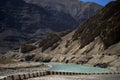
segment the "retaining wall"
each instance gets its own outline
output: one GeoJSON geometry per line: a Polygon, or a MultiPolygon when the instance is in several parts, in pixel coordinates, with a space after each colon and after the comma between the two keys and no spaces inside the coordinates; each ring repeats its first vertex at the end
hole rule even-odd
{"type": "Polygon", "coordinates": [[[120,72],[110,73],[82,73],[68,72],[62,72],[48,71],[42,71],[38,72],[28,73],[23,74],[13,75],[7,76],[0,78],[0,80],[21,80],[31,78],[43,76],[50,75],[112,75],[119,74],[120,76],[120,72]]]}

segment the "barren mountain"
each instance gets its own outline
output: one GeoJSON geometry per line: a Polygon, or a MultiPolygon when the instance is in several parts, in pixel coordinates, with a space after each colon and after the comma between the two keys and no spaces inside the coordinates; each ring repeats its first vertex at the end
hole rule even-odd
{"type": "Polygon", "coordinates": [[[63,31],[69,29],[74,29],[78,26],[77,25],[85,21],[86,20],[96,12],[101,9],[101,6],[97,4],[93,3],[86,3],[80,2],[77,0],[62,0],[64,1],[58,0],[35,0],[31,1],[27,0],[23,1],[24,0],[0,0],[0,52],[4,52],[3,53],[9,50],[16,49],[20,46],[18,45],[27,41],[33,42],[34,40],[42,38],[48,33],[63,31]]]}
{"type": "Polygon", "coordinates": [[[83,22],[90,17],[94,15],[97,11],[101,9],[101,6],[95,3],[91,2],[87,2],[85,3],[79,0],[23,0],[26,1],[28,3],[37,4],[35,5],[41,6],[45,8],[52,13],[57,15],[57,12],[63,12],[70,15],[79,23],[83,22]]]}
{"type": "Polygon", "coordinates": [[[23,52],[24,50],[28,50],[24,53],[28,53],[30,54],[25,54],[24,59],[30,61],[28,60],[41,61],[49,62],[47,61],[71,63],[84,64],[102,67],[109,67],[114,70],[116,71],[120,71],[120,62],[119,64],[120,58],[120,17],[120,2],[118,1],[113,1],[108,4],[94,16],[89,19],[81,25],[80,24],[79,28],[74,31],[73,31],[66,35],[61,37],[59,34],[52,34],[48,35],[45,39],[35,42],[34,44],[29,44],[29,47],[28,46],[28,44],[24,45],[21,46],[21,52],[23,52]],[[37,48],[33,50],[34,49],[30,48],[29,49],[30,45],[32,46],[36,46],[37,48]],[[28,58],[29,56],[29,60],[28,58]]]}

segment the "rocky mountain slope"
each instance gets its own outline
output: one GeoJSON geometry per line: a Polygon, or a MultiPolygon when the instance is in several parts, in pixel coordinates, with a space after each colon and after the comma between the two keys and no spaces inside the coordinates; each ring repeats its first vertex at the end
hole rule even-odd
{"type": "MultiPolygon", "coordinates": [[[[44,39],[34,43],[35,44],[30,44],[28,45],[36,46],[37,48],[33,50],[30,50],[30,47],[29,50],[25,53],[29,53],[27,54],[21,53],[21,54],[25,55],[20,57],[23,59],[23,60],[27,58],[28,62],[29,60],[38,61],[42,61],[49,62],[47,61],[71,63],[84,64],[102,67],[109,67],[114,70],[119,71],[120,71],[120,62],[119,64],[120,58],[120,35],[119,37],[120,31],[120,2],[118,1],[113,1],[108,4],[100,11],[94,16],[87,20],[86,22],[79,26],[79,28],[74,31],[73,31],[66,35],[61,37],[60,36],[59,34],[52,34],[48,36],[44,39]]],[[[28,44],[21,46],[21,52],[25,50],[27,48],[28,44]]],[[[17,56],[17,53],[13,54],[15,55],[16,54],[17,56]]],[[[9,53],[10,55],[10,52],[9,53]]]]}
{"type": "Polygon", "coordinates": [[[79,0],[23,0],[26,1],[28,3],[37,4],[35,5],[41,6],[45,8],[52,13],[56,15],[57,15],[57,12],[63,12],[70,15],[79,23],[83,22],[90,17],[94,15],[94,13],[98,11],[100,8],[101,10],[101,6],[95,3],[91,2],[87,2],[85,3],[79,0]]]}
{"type": "MultiPolygon", "coordinates": [[[[9,50],[10,49],[17,49],[19,44],[24,43],[24,42],[29,40],[33,41],[39,38],[39,39],[41,38],[48,33],[63,31],[68,29],[72,29],[76,28],[79,23],[72,15],[67,12],[62,11],[54,10],[53,9],[53,4],[48,4],[50,5],[45,7],[43,5],[39,5],[31,3],[26,3],[25,1],[21,0],[0,0],[0,52],[5,52],[9,50]],[[48,7],[52,7],[52,8],[49,9],[48,7]]],[[[88,12],[90,12],[89,16],[92,16],[97,10],[101,9],[101,6],[96,4],[89,3],[89,4],[93,5],[91,7],[86,5],[88,5],[88,3],[87,3],[81,6],[85,6],[86,8],[82,10],[79,10],[76,14],[79,12],[84,12],[80,14],[84,16],[82,17],[84,18],[78,18],[81,20],[80,23],[88,19],[88,17],[83,15],[88,15],[88,13],[84,13],[86,12],[84,11],[88,11],[88,9],[92,9],[88,12]],[[96,6],[94,9],[93,6],[96,6]]],[[[54,8],[58,8],[59,4],[56,3],[56,0],[51,1],[47,1],[43,0],[41,2],[37,2],[37,3],[46,2],[50,3],[48,2],[54,3],[54,5],[57,5],[54,8]]],[[[68,4],[72,2],[77,2],[75,1],[69,1],[65,2],[66,0],[62,2],[59,1],[60,4],[63,4],[62,9],[66,8],[63,5],[68,6],[65,4],[62,3],[66,3],[68,4]]],[[[78,3],[82,4],[84,3],[80,2],[78,3]]],[[[41,1],[39,0],[34,0],[37,1],[41,1]]],[[[72,14],[74,12],[73,10],[72,14]]]]}

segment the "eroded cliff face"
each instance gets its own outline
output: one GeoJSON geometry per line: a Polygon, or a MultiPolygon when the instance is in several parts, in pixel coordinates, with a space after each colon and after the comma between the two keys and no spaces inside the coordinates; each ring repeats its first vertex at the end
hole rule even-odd
{"type": "Polygon", "coordinates": [[[120,14],[119,16],[120,11],[119,8],[120,8],[119,4],[120,4],[119,2],[111,2],[98,13],[94,16],[88,20],[87,21],[87,22],[81,25],[75,33],[73,37],[73,40],[77,40],[76,39],[80,41],[81,45],[81,47],[83,47],[88,44],[96,38],[94,37],[98,37],[99,36],[101,40],[102,40],[106,47],[106,48],[113,44],[118,42],[120,41],[120,37],[117,35],[120,34],[120,30],[119,25],[120,27],[120,19],[119,21],[120,14]]]}
{"type": "Polygon", "coordinates": [[[29,54],[27,54],[23,57],[31,56],[33,57],[29,60],[38,61],[42,61],[49,62],[47,61],[59,62],[83,64],[85,64],[102,67],[109,67],[117,71],[120,71],[120,62],[119,64],[120,58],[120,35],[119,37],[120,29],[120,2],[114,1],[115,2],[111,2],[107,5],[99,12],[94,16],[89,19],[84,23],[77,29],[76,30],[71,32],[64,36],[60,37],[59,33],[52,36],[49,36],[42,41],[35,42],[33,45],[37,46],[38,48],[32,51],[28,51],[29,54]],[[39,46],[44,42],[43,46],[39,46]],[[50,38],[49,39],[49,40],[46,39],[50,38]],[[48,47],[45,47],[46,46],[48,47]]]}
{"type": "MultiPolygon", "coordinates": [[[[67,14],[71,12],[72,11],[67,11],[67,9],[70,9],[72,6],[68,8],[64,10],[61,10],[67,7],[65,6],[70,6],[68,5],[69,3],[73,4],[68,0],[67,2],[63,1],[64,2],[54,0],[50,1],[45,0],[34,0],[33,2],[27,3],[25,1],[21,0],[0,0],[0,52],[5,52],[13,49],[17,49],[19,46],[19,44],[23,43],[30,40],[30,42],[33,42],[41,38],[42,38],[48,33],[63,31],[68,29],[72,29],[76,28],[79,23],[71,14],[67,14]],[[32,4],[35,2],[41,4],[42,5],[32,4]],[[49,6],[44,6],[43,7],[44,3],[49,6]],[[62,8],[61,7],[59,11],[60,4],[61,6],[62,4],[62,8]],[[66,11],[68,12],[63,12],[66,11]],[[40,3],[38,2],[40,1],[40,3]],[[55,11],[54,9],[55,7],[55,11]],[[49,8],[50,7],[52,8],[49,8]]],[[[94,8],[87,7],[89,10],[89,8],[91,9],[91,13],[93,13],[102,8],[101,7],[101,6],[100,6],[96,4],[93,5],[99,6],[94,8]]],[[[83,21],[88,19],[88,17],[84,16],[85,17],[84,20],[81,18],[79,18],[83,21]]],[[[83,10],[80,10],[76,12],[82,11],[83,13],[83,10]]],[[[74,3],[76,3],[76,1],[72,1],[74,3]]],[[[78,2],[77,6],[79,4],[78,2]]],[[[86,4],[85,4],[86,6],[88,5],[86,4]]],[[[73,10],[72,13],[74,12],[73,10]]],[[[90,15],[91,16],[94,14],[90,15]]],[[[81,4],[83,4],[82,2],[81,4]]]]}

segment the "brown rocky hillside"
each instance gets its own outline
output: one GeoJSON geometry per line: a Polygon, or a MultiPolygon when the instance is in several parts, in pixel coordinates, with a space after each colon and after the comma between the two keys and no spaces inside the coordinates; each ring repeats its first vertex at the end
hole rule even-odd
{"type": "Polygon", "coordinates": [[[56,62],[75,63],[80,64],[84,64],[102,67],[108,67],[116,71],[120,71],[120,34],[120,2],[116,1],[113,1],[108,4],[100,11],[94,16],[87,20],[86,22],[79,26],[79,28],[62,37],[61,37],[57,34],[50,36],[46,38],[42,41],[35,42],[36,44],[34,45],[39,47],[38,48],[33,50],[34,51],[28,51],[29,54],[25,54],[25,57],[23,55],[22,59],[24,58],[31,55],[31,56],[35,55],[29,60],[37,61],[41,61],[50,62],[48,61],[56,62]],[[45,45],[48,47],[44,49],[44,51],[42,50],[45,45]],[[43,46],[37,46],[43,43],[44,42],[43,46]],[[52,45],[49,44],[53,43],[52,44],[52,45]],[[57,45],[57,46],[54,45],[58,44],[57,45]]]}

